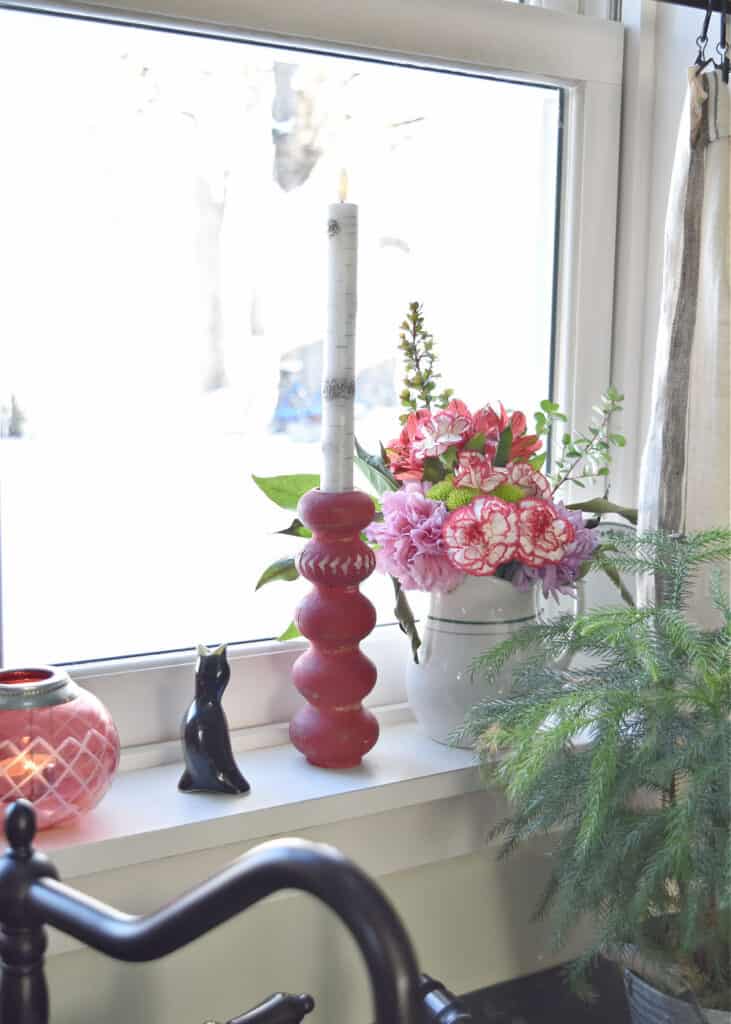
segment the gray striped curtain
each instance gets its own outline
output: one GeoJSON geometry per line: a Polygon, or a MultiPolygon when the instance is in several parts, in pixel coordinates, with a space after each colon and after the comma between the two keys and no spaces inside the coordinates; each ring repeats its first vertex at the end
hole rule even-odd
{"type": "MultiPolygon", "coordinates": [[[[730,419],[729,401],[730,207],[730,93],[719,72],[697,74],[695,67],[689,73],[688,93],[679,131],[666,220],[664,274],[654,373],[651,420],[641,466],[639,508],[639,530],[661,529],[681,533],[729,524],[729,455],[730,419]]],[[[699,586],[693,618],[707,622],[709,607],[699,586]]],[[[640,596],[642,601],[655,600],[654,583],[648,582],[640,596]]]]}

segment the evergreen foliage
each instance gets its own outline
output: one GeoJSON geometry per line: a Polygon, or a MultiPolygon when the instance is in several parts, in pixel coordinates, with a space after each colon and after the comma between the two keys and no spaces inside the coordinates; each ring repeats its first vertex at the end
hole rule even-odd
{"type": "Polygon", "coordinates": [[[488,686],[507,662],[514,660],[513,687],[486,699],[471,712],[463,733],[475,741],[486,776],[504,787],[513,813],[494,830],[504,838],[504,855],[537,834],[550,834],[555,844],[552,874],[536,915],[551,914],[557,946],[564,941],[579,919],[588,915],[594,920],[594,944],[572,969],[577,983],[600,952],[642,971],[652,983],[704,1005],[730,1008],[731,846],[731,674],[729,670],[731,611],[720,571],[728,569],[731,532],[716,530],[680,537],[656,533],[637,537],[617,533],[600,557],[613,572],[652,573],[661,579],[662,603],[655,607],[603,608],[528,627],[476,661],[474,670],[488,686]],[[709,568],[714,572],[713,600],[718,616],[718,627],[704,631],[685,614],[691,590],[709,568]],[[559,668],[558,657],[570,654],[569,668],[559,668]]]}

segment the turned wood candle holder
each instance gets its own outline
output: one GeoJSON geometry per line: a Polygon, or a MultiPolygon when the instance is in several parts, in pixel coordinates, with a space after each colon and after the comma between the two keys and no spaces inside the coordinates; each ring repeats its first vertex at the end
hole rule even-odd
{"type": "Polygon", "coordinates": [[[373,519],[375,508],[371,498],[357,490],[335,493],[312,490],[302,497],[298,510],[300,518],[314,533],[298,557],[298,570],[314,587],[296,609],[295,621],[300,631],[310,642],[310,648],[298,658],[293,667],[293,683],[309,703],[296,713],[290,724],[290,739],[312,764],[328,768],[355,767],[377,741],[379,729],[376,718],[362,707],[362,701],[375,685],[377,671],[374,663],[360,651],[359,644],[374,628],[377,616],[373,605],[358,589],[359,584],[371,574],[375,566],[375,556],[359,534],[373,519]]]}

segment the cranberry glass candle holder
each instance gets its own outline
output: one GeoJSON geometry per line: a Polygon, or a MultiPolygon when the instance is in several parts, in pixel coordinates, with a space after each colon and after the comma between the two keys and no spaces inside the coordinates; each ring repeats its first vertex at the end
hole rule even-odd
{"type": "Polygon", "coordinates": [[[23,797],[34,805],[39,829],[68,823],[94,807],[106,793],[119,761],[119,737],[109,712],[95,696],[73,682],[64,670],[48,667],[0,670],[0,802],[8,804],[23,797]]]}

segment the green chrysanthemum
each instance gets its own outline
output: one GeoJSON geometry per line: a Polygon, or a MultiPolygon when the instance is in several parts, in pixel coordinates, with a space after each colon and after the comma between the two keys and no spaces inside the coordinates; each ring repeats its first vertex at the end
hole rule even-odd
{"type": "Polygon", "coordinates": [[[452,478],[448,477],[432,486],[425,496],[432,500],[441,501],[446,503],[450,494],[454,489],[454,483],[452,478]]]}
{"type": "Polygon", "coordinates": [[[518,485],[510,483],[504,483],[495,488],[492,494],[507,502],[516,503],[522,500],[526,495],[526,490],[518,485]]]}
{"type": "Polygon", "coordinates": [[[456,487],[451,490],[446,500],[447,508],[452,511],[467,505],[481,494],[480,489],[469,487],[456,487]]]}

